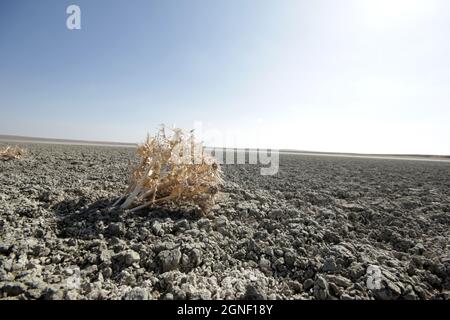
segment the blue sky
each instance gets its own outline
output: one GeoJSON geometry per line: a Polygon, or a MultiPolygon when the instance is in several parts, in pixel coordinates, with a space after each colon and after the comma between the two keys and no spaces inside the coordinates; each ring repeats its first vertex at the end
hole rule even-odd
{"type": "Polygon", "coordinates": [[[342,152],[450,154],[450,20],[450,2],[443,0],[344,0],[290,1],[238,0],[82,1],[40,1],[6,0],[0,2],[0,134],[8,134],[75,139],[136,142],[142,141],[147,132],[153,133],[161,122],[190,129],[201,121],[205,130],[220,132],[222,136],[211,142],[216,145],[281,148],[342,152]],[[66,9],[71,3],[81,7],[81,30],[68,30],[66,9]]]}

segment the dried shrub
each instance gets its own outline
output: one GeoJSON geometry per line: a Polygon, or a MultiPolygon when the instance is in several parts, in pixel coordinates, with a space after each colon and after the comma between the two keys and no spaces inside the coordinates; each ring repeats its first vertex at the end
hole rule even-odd
{"type": "Polygon", "coordinates": [[[187,132],[180,129],[171,129],[168,136],[166,132],[164,125],[155,137],[148,136],[146,142],[138,147],[137,152],[140,161],[132,170],[128,187],[125,195],[118,200],[114,205],[126,209],[133,211],[156,205],[166,205],[179,208],[199,207],[205,215],[213,207],[222,181],[222,171],[215,158],[204,152],[204,148],[201,143],[196,143],[193,131],[187,132]]]}
{"type": "Polygon", "coordinates": [[[26,150],[17,146],[12,147],[10,146],[5,146],[7,147],[0,148],[0,159],[4,161],[15,160],[21,159],[27,154],[26,150]]]}

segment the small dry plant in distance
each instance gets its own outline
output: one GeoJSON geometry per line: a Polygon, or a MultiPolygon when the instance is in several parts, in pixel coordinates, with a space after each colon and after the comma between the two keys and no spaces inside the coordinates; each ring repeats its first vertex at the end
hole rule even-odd
{"type": "Polygon", "coordinates": [[[139,163],[133,167],[125,195],[118,199],[113,206],[134,211],[157,205],[174,205],[178,208],[197,207],[205,214],[214,206],[222,180],[222,171],[215,158],[205,152],[202,143],[196,143],[193,131],[187,132],[177,128],[166,130],[163,125],[155,137],[147,136],[146,142],[138,147],[137,152],[139,163]]]}
{"type": "Polygon", "coordinates": [[[7,147],[0,148],[0,159],[4,161],[13,160],[17,160],[22,158],[27,154],[26,150],[17,146],[12,147],[10,146],[5,146],[7,147]]]}

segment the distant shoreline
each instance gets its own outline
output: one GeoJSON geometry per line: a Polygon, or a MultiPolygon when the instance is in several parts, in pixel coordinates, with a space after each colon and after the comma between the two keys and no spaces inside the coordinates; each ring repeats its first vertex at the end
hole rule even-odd
{"type": "Polygon", "coordinates": [[[105,146],[126,147],[136,147],[137,144],[130,143],[116,142],[100,141],[78,140],[67,139],[49,138],[33,137],[10,135],[0,135],[0,141],[3,142],[31,143],[41,143],[56,144],[79,145],[105,146]]]}
{"type": "MultiPolygon", "coordinates": [[[[306,151],[286,149],[277,150],[282,154],[293,154],[315,156],[343,157],[360,158],[383,159],[413,160],[432,161],[450,161],[450,155],[432,155],[410,154],[376,154],[354,153],[325,152],[317,151],[306,151]]],[[[53,144],[78,145],[100,146],[119,147],[136,147],[139,143],[114,142],[102,141],[79,140],[69,139],[47,138],[10,135],[0,135],[0,142],[32,143],[53,144]]],[[[251,148],[247,149],[239,148],[234,148],[234,150],[243,151],[254,152],[258,150],[264,150],[264,148],[251,148]]],[[[206,147],[206,149],[215,149],[211,147],[206,147]]]]}

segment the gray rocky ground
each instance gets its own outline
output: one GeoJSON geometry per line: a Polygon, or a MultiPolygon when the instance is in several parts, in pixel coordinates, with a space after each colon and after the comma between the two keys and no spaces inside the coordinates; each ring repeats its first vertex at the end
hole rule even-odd
{"type": "Polygon", "coordinates": [[[20,161],[0,162],[0,299],[343,299],[450,299],[450,164],[443,162],[412,161],[293,155],[281,155],[279,173],[274,176],[260,176],[258,167],[253,165],[223,166],[226,182],[222,191],[222,198],[209,217],[203,217],[195,211],[178,212],[160,208],[133,213],[110,210],[111,205],[126,187],[129,159],[133,159],[134,149],[106,147],[29,144],[29,157],[20,161]]]}

